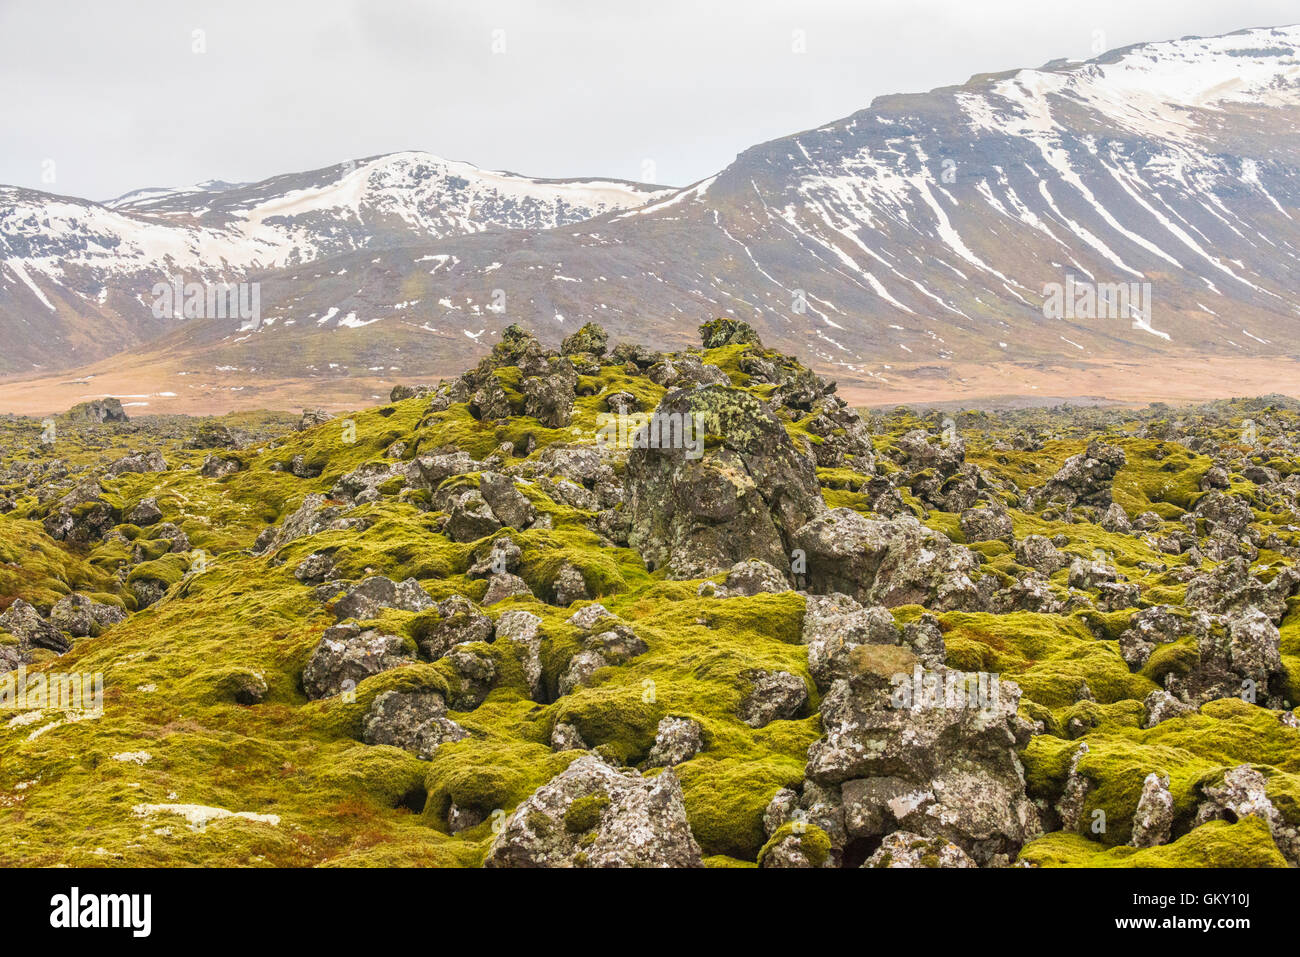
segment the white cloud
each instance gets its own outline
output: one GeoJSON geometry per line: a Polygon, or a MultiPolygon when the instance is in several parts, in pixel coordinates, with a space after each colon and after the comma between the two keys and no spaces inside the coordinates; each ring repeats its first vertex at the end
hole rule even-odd
{"type": "Polygon", "coordinates": [[[1059,57],[1087,58],[1098,30],[1108,47],[1294,21],[1293,0],[1244,0],[1227,6],[1213,0],[1098,0],[1085,4],[1031,0],[926,0],[888,5],[850,0],[735,0],[729,3],[669,0],[639,5],[590,1],[446,0],[137,0],[125,5],[95,0],[46,0],[0,6],[0,79],[6,120],[0,124],[0,182],[102,200],[144,186],[185,184],[209,179],[250,180],[407,148],[539,176],[605,176],[639,180],[649,159],[659,181],[680,186],[714,173],[750,145],[825,123],[865,108],[874,96],[963,82],[970,74],[1037,65],[1059,57]],[[206,54],[190,52],[195,29],[205,30],[206,54]],[[55,160],[56,183],[41,182],[42,162],[55,160]],[[791,52],[794,30],[805,31],[807,53],[791,52]],[[506,53],[492,53],[493,30],[504,30],[506,53]]]}

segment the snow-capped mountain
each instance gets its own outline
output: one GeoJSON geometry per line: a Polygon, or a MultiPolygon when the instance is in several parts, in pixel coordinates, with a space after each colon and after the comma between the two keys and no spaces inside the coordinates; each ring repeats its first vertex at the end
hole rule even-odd
{"type": "Polygon", "coordinates": [[[141,189],[103,204],[0,186],[0,332],[6,345],[0,368],[71,365],[151,338],[167,327],[152,318],[150,289],[176,276],[192,282],[238,282],[252,273],[305,263],[355,250],[374,250],[493,229],[548,229],[641,204],[670,192],[662,188],[611,180],[547,180],[485,170],[422,153],[406,151],[250,184],[208,183],[180,189],[141,189]]]}
{"type": "Polygon", "coordinates": [[[515,236],[468,237],[429,246],[409,264],[347,293],[284,276],[285,313],[338,311],[371,320],[409,297],[397,293],[427,271],[422,257],[439,256],[431,291],[416,310],[399,310],[428,327],[473,335],[512,320],[553,328],[556,336],[588,318],[602,321],[621,336],[688,342],[700,317],[719,311],[755,320],[767,337],[812,353],[847,377],[884,375],[893,363],[1010,359],[1071,360],[1121,355],[1140,358],[1176,349],[1207,354],[1290,350],[1300,327],[1300,106],[1300,28],[1291,27],[1133,46],[1089,61],[973,78],[963,86],[878,99],[870,108],[842,121],[752,148],[716,176],[644,206],[585,222],[580,229],[515,236]],[[1071,308],[1059,319],[1043,315],[1051,287],[1134,284],[1135,307],[1112,318],[1091,318],[1071,308]],[[492,314],[484,300],[492,287],[504,291],[505,314],[492,314]]]}
{"type": "MultiPolygon", "coordinates": [[[[974,77],[962,86],[880,98],[850,118],[750,148],[719,174],[681,190],[658,193],[622,184],[595,218],[504,216],[489,202],[450,204],[438,185],[420,216],[386,206],[388,174],[367,174],[368,203],[349,204],[337,169],[321,181],[131,197],[94,215],[127,217],[139,232],[113,255],[142,252],[158,224],[227,239],[189,258],[196,268],[235,261],[235,247],[261,271],[263,327],[253,334],[210,323],[185,324],[184,345],[228,364],[292,374],[312,371],[325,354],[338,372],[348,368],[458,368],[510,321],[558,338],[590,318],[616,335],[658,345],[693,343],[697,322],[715,313],[746,317],[771,343],[816,359],[843,379],[871,382],[904,366],[934,368],[953,362],[1017,361],[1053,365],[1121,359],[1143,362],[1174,353],[1213,356],[1294,353],[1300,314],[1300,27],[1285,27],[1137,45],[1090,60],[974,77]],[[1116,314],[1093,317],[1074,291],[1117,288],[1133,294],[1116,314]],[[465,228],[465,208],[513,228],[487,231],[465,228]],[[1071,302],[1053,311],[1049,302],[1064,291],[1071,302]]],[[[41,289],[42,260],[18,249],[27,276],[41,289]]],[[[404,185],[426,181],[404,169],[391,175],[404,185]]]]}

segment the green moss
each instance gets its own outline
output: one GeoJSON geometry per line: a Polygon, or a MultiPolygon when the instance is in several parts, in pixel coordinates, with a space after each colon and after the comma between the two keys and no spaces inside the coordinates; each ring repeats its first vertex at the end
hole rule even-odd
{"type": "MultiPolygon", "coordinates": [[[[802,781],[803,764],[797,756],[797,744],[782,755],[766,758],[751,757],[719,758],[701,756],[677,768],[693,832],[706,854],[722,854],[753,861],[764,843],[762,816],[773,795],[781,788],[795,786],[802,781]]],[[[809,726],[804,749],[816,738],[817,732],[809,726]]]]}
{"type": "Polygon", "coordinates": [[[1281,868],[1287,866],[1272,840],[1267,824],[1258,818],[1245,818],[1233,824],[1219,821],[1211,821],[1167,845],[1144,849],[1123,846],[1107,847],[1075,834],[1054,832],[1026,845],[1019,856],[1019,861],[1040,866],[1064,867],[1219,868],[1281,868]]]}
{"type": "Polygon", "coordinates": [[[1124,699],[1142,700],[1156,686],[1147,677],[1131,674],[1119,652],[1117,642],[1097,641],[1081,619],[1022,612],[1000,615],[952,612],[941,616],[950,667],[971,671],[996,671],[1018,683],[1027,699],[1056,710],[1074,703],[1084,683],[1099,702],[1110,703],[1124,699]]]}
{"type": "Polygon", "coordinates": [[[799,849],[810,865],[815,868],[825,866],[832,845],[829,836],[819,827],[808,824],[798,825],[788,822],[780,827],[772,836],[759,853],[758,862],[760,868],[771,850],[788,839],[797,843],[799,849]]]}
{"type": "Polygon", "coordinates": [[[572,834],[582,834],[596,828],[610,803],[608,795],[601,793],[577,798],[570,804],[565,813],[565,827],[572,834]]]}
{"type": "Polygon", "coordinates": [[[1166,676],[1170,674],[1181,676],[1186,675],[1199,664],[1200,656],[1198,643],[1196,637],[1186,637],[1174,642],[1158,645],[1152,652],[1142,669],[1142,675],[1157,684],[1163,686],[1166,676]]]}
{"type": "MultiPolygon", "coordinates": [[[[1270,788],[1290,805],[1300,758],[1296,731],[1280,723],[1271,711],[1233,699],[1223,699],[1205,704],[1198,715],[1163,722],[1146,731],[1136,725],[1137,709],[1113,712],[1086,735],[1088,751],[1079,762],[1078,771],[1092,783],[1084,801],[1083,820],[1090,823],[1093,810],[1105,811],[1107,831],[1098,839],[1107,845],[1122,844],[1129,840],[1132,820],[1146,775],[1154,772],[1169,776],[1175,811],[1175,825],[1186,828],[1191,824],[1203,785],[1221,777],[1226,768],[1246,763],[1260,767],[1270,780],[1270,788]]],[[[1029,795],[1054,801],[1064,789],[1069,766],[1080,742],[1044,735],[1033,738],[1022,754],[1029,795]]]]}
{"type": "Polygon", "coordinates": [[[127,578],[127,582],[146,581],[157,580],[169,587],[181,581],[189,567],[189,556],[175,553],[168,553],[155,560],[143,562],[132,569],[127,578]]]}
{"type": "MultiPolygon", "coordinates": [[[[42,650],[31,667],[103,673],[106,713],[100,720],[0,727],[0,865],[477,866],[506,816],[582,752],[555,753],[549,743],[557,722],[574,723],[591,750],[645,772],[659,722],[671,714],[699,722],[704,750],[676,767],[689,823],[709,866],[751,866],[770,850],[761,816],[775,792],[802,782],[809,747],[822,733],[802,635],[804,599],[796,593],[719,599],[697,595],[700,581],[670,582],[630,549],[611,547],[589,528],[594,516],[551,499],[538,484],[520,488],[551,526],[505,531],[522,549],[521,573],[535,593],[487,609],[525,609],[542,617],[542,692],[532,701],[521,648],[502,640],[468,647],[497,670],[492,689],[479,708],[449,715],[470,734],[422,761],[399,749],[360,743],[365,714],[385,690],[432,690],[454,700],[464,686],[449,660],[414,662],[366,679],[348,696],[307,702],[300,673],[333,618],[328,594],[296,581],[292,571],[312,552],[329,553],[341,578],[414,577],[436,601],[456,593],[480,600],[488,584],[466,574],[492,542],[451,543],[429,492],[387,481],[376,500],[346,512],[367,525],[309,535],[264,556],[249,550],[260,533],[364,463],[392,463],[387,448],[403,440],[406,457],[458,448],[481,460],[510,443],[505,469],[560,443],[591,443],[614,390],[632,393],[643,411],[657,407],[665,391],[620,363],[584,367],[571,425],[551,430],[526,417],[480,422],[463,402],[431,414],[427,396],[354,413],[297,433],[289,416],[243,451],[219,453],[240,463],[238,473],[212,481],[198,471],[207,452],[182,448],[182,435],[161,442],[170,470],[104,480],[104,501],[120,516],[147,497],[207,555],[201,571],[148,527],[121,525],[104,541],[76,548],[49,539],[40,523],[52,506],[18,484],[0,488],[14,509],[0,517],[0,607],[22,597],[43,612],[72,590],[133,609],[132,583],[154,578],[169,586],[168,597],[59,657],[42,650]],[[566,621],[573,609],[552,606],[554,577],[566,563],[579,569],[590,593],[633,628],[648,650],[627,662],[599,669],[586,686],[559,697],[558,684],[583,639],[566,621]],[[750,728],[737,717],[755,668],[797,674],[811,690],[809,717],[750,728]],[[135,815],[135,806],[184,802],[279,816],[279,825],[234,818],[193,831],[175,814],[135,815]],[[447,819],[453,805],[483,821],[452,836],[447,819]],[[297,456],[309,467],[307,479],[286,470],[297,456]],[[262,681],[266,692],[255,705],[244,692],[262,681]],[[144,764],[115,758],[144,750],[144,764]]],[[[1051,835],[1026,847],[1023,859],[1044,865],[1275,864],[1278,859],[1256,821],[1191,828],[1202,788],[1239,763],[1259,767],[1274,805],[1288,822],[1300,823],[1300,762],[1297,733],[1267,709],[1227,699],[1145,730],[1142,700],[1171,673],[1184,673],[1197,662],[1193,639],[1158,647],[1139,675],[1128,671],[1116,644],[1132,612],[1080,610],[1067,615],[943,613],[949,666],[998,673],[1022,686],[1020,714],[1045,730],[1022,749],[1029,793],[1042,802],[1058,801],[1074,750],[1087,741],[1085,817],[1106,811],[1106,834],[1051,835]],[[1142,853],[1123,847],[1146,774],[1169,774],[1176,814],[1174,844],[1142,853]]],[[[1150,423],[1123,411],[955,413],[972,463],[1024,490],[1042,484],[1094,434],[1123,445],[1130,460],[1116,480],[1115,498],[1131,516],[1150,509],[1171,520],[1195,505],[1207,459],[1170,442],[1130,438],[1150,423]],[[993,441],[1036,431],[1053,434],[1038,452],[997,451],[993,441]]],[[[1180,604],[1187,585],[1159,566],[1178,564],[1138,536],[1107,533],[1076,508],[1071,521],[1012,510],[1016,535],[1064,536],[1067,555],[1090,557],[1099,548],[1142,593],[1142,603],[1180,604]]],[[[35,449],[37,429],[0,421],[0,460],[60,458],[75,473],[94,470],[140,446],[144,432],[73,430],[55,451],[35,449]]],[[[716,390],[703,400],[722,416],[771,397],[778,386],[751,382],[747,357],[759,356],[791,376],[801,367],[752,343],[735,342],[699,353],[748,395],[716,390]]],[[[940,418],[896,409],[871,414],[881,477],[900,472],[887,455],[909,428],[938,429],[940,418]]],[[[1254,504],[1256,529],[1294,543],[1297,516],[1238,474],[1231,488],[1254,504]]],[[[867,511],[870,475],[845,468],[818,470],[827,504],[867,511]]],[[[1300,599],[1281,625],[1285,696],[1300,701],[1300,599]]],[[[403,638],[410,655],[439,615],[386,610],[373,626],[403,638]]],[[[1026,573],[1004,542],[983,542],[981,573],[1006,585],[1026,573]]],[[[959,515],[927,506],[905,485],[899,494],[929,526],[961,542],[959,515]]],[[[806,414],[782,411],[778,416],[797,447],[816,447],[806,414]]],[[[579,843],[593,841],[597,799],[572,810],[579,843]]],[[[811,863],[826,861],[830,839],[813,827],[798,837],[811,863]]],[[[522,403],[520,371],[509,365],[492,372],[518,410],[522,403]]],[[[1258,557],[1266,580],[1290,559],[1268,548],[1258,557]]],[[[892,609],[899,627],[926,613],[919,605],[892,609]]],[[[1236,423],[1201,430],[1231,444],[1236,423]]],[[[451,478],[443,489],[476,487],[477,474],[451,478]]],[[[1268,454],[1270,466],[1295,472],[1287,455],[1268,454]]],[[[1050,585],[1059,599],[1068,598],[1063,571],[1050,585]]],[[[1010,489],[985,491],[1011,504],[1010,489]]]]}

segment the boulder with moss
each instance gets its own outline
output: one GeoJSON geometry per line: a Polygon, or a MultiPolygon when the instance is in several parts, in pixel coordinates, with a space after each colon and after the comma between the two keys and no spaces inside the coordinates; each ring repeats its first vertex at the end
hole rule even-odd
{"type": "Polygon", "coordinates": [[[724,571],[743,559],[756,558],[776,567],[788,566],[794,533],[825,508],[812,462],[797,451],[782,424],[764,404],[740,389],[712,386],[701,389],[669,392],[636,440],[627,460],[626,486],[632,527],[628,539],[651,568],[666,567],[673,578],[703,577],[724,571]]]}
{"type": "Polygon", "coordinates": [[[489,848],[485,862],[486,867],[702,867],[702,854],[689,825],[680,785],[671,768],[647,778],[631,770],[618,770],[593,756],[581,756],[517,807],[489,848]]]}
{"type": "Polygon", "coordinates": [[[906,604],[921,604],[936,610],[979,607],[983,601],[974,581],[979,566],[972,552],[907,515],[885,521],[870,519],[851,509],[838,508],[820,514],[796,532],[791,540],[806,558],[806,574],[809,590],[818,593],[841,592],[865,603],[893,607],[906,604]]]}

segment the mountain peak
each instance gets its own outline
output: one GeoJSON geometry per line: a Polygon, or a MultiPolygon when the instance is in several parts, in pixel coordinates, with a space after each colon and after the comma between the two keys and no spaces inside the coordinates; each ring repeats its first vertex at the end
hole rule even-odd
{"type": "Polygon", "coordinates": [[[217,280],[256,274],[268,320],[253,334],[230,335],[217,365],[274,367],[285,376],[315,374],[301,363],[306,339],[348,329],[335,370],[437,360],[447,369],[481,350],[511,321],[527,321],[560,337],[584,321],[600,321],[616,335],[658,343],[681,342],[683,321],[703,314],[744,316],[772,341],[867,389],[894,382],[911,368],[945,375],[958,363],[1083,363],[1123,356],[1259,356],[1300,334],[1300,307],[1291,278],[1300,267],[1300,142],[1300,27],[1267,28],[1128,46],[1089,60],[977,76],[964,85],[881,98],[847,118],[752,147],[716,175],[679,191],[612,180],[531,178],[409,149],[221,189],[198,187],[138,197],[116,209],[21,192],[0,198],[0,318],[33,342],[28,361],[50,361],[31,320],[102,325],[101,307],[139,342],[175,328],[140,316],[143,296],[160,274],[217,280]],[[1077,283],[1154,289],[1140,316],[1050,318],[1050,290],[1077,283]]]}

